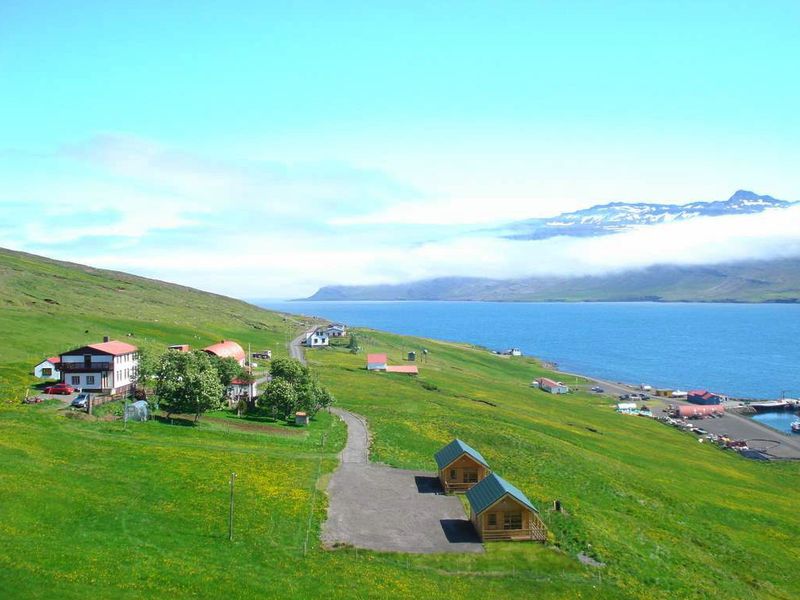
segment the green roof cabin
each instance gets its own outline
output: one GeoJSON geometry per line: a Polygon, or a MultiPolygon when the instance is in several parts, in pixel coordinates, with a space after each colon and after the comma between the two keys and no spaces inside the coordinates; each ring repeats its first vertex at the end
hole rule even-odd
{"type": "Polygon", "coordinates": [[[435,458],[438,468],[440,482],[445,492],[463,492],[468,490],[492,472],[486,461],[479,452],[460,440],[456,439],[435,454],[435,458]]]}
{"type": "Polygon", "coordinates": [[[470,519],[483,541],[506,540],[524,540],[547,541],[547,530],[536,508],[520,490],[496,474],[492,473],[467,491],[466,496],[470,506],[470,519]]]}

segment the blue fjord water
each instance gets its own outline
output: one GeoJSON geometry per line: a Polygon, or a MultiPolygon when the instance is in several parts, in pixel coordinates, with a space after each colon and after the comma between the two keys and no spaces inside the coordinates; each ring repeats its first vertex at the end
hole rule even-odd
{"type": "Polygon", "coordinates": [[[611,380],[685,389],[704,388],[737,397],[776,398],[784,392],[789,396],[800,397],[800,306],[780,304],[556,303],[423,302],[265,302],[256,303],[269,308],[398,333],[447,340],[468,342],[492,349],[519,347],[524,353],[557,363],[560,369],[611,380]]]}

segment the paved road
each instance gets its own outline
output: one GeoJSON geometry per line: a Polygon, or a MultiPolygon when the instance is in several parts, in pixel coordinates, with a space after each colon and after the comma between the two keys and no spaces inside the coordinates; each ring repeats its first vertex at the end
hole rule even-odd
{"type": "Polygon", "coordinates": [[[290,357],[299,361],[303,364],[306,364],[303,342],[305,341],[307,333],[312,332],[316,329],[316,326],[304,332],[292,340],[289,344],[290,357]]]}
{"type": "Polygon", "coordinates": [[[396,469],[368,462],[369,434],[364,418],[337,407],[331,411],[340,416],[348,426],[347,444],[340,455],[341,464],[332,477],[328,487],[329,500],[328,517],[323,526],[322,540],[329,547],[344,544],[372,550],[413,553],[469,552],[483,552],[483,547],[470,523],[466,518],[459,498],[442,494],[438,479],[434,473],[396,469]]]}

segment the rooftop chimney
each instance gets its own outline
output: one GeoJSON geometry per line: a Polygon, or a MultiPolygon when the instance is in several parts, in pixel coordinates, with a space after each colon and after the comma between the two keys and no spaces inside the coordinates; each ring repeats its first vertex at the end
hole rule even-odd
{"type": "Polygon", "coordinates": [[[103,338],[103,342],[109,342],[110,340],[109,336],[104,336],[103,338]]]}

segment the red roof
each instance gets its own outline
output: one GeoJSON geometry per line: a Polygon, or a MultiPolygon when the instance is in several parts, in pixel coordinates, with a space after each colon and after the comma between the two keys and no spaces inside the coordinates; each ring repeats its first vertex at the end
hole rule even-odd
{"type": "Polygon", "coordinates": [[[539,378],[539,381],[540,385],[546,385],[551,387],[555,387],[559,385],[561,385],[551,379],[547,378],[539,378]]]}
{"type": "Polygon", "coordinates": [[[398,366],[387,366],[387,372],[399,373],[412,374],[418,374],[418,367],[413,365],[402,365],[398,366]]]}
{"type": "Polygon", "coordinates": [[[61,361],[59,356],[53,356],[55,357],[50,357],[46,359],[49,362],[53,364],[59,364],[61,361]]]}
{"type": "Polygon", "coordinates": [[[109,354],[116,356],[123,355],[139,351],[136,346],[123,342],[112,340],[112,341],[93,344],[89,344],[87,347],[109,354]]]}
{"type": "Polygon", "coordinates": [[[388,359],[387,358],[387,354],[383,353],[378,354],[367,354],[367,363],[386,363],[388,359]]]}
{"type": "Polygon", "coordinates": [[[231,379],[231,384],[234,385],[240,385],[242,386],[247,385],[251,385],[251,382],[244,380],[240,378],[236,378],[232,380],[231,379]]]}
{"type": "Polygon", "coordinates": [[[208,353],[213,354],[221,358],[233,358],[240,362],[245,360],[245,353],[242,347],[237,342],[222,340],[221,342],[208,346],[202,350],[208,353]]]}

